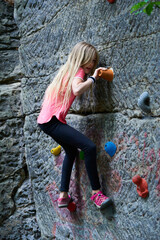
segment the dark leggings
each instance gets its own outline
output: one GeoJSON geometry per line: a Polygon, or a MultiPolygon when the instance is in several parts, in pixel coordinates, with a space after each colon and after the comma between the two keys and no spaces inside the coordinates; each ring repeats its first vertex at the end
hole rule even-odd
{"type": "Polygon", "coordinates": [[[45,133],[53,138],[56,142],[62,146],[65,151],[66,154],[63,162],[62,173],[60,192],[68,192],[69,188],[70,178],[73,165],[76,156],[78,152],[78,149],[80,149],[84,152],[85,164],[89,179],[91,184],[92,190],[98,190],[100,187],[99,179],[97,170],[96,157],[96,145],[88,138],[78,131],[68,125],[61,122],[54,116],[48,123],[40,124],[39,125],[39,126],[45,133]]]}

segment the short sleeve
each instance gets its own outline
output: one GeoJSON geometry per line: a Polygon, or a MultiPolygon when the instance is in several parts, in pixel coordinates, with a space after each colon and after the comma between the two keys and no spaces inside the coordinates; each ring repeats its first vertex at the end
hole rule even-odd
{"type": "Polygon", "coordinates": [[[78,72],[76,73],[75,78],[81,78],[83,81],[85,74],[84,69],[83,68],[79,68],[78,72]]]}

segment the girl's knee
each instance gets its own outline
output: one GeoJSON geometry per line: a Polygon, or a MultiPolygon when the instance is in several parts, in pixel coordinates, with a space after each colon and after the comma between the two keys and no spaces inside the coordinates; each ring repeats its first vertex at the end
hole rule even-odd
{"type": "Polygon", "coordinates": [[[92,153],[96,153],[96,146],[92,141],[88,146],[88,152],[92,153]]]}
{"type": "Polygon", "coordinates": [[[74,147],[67,149],[65,149],[66,154],[71,157],[73,157],[73,158],[77,156],[78,152],[78,149],[74,147]]]}

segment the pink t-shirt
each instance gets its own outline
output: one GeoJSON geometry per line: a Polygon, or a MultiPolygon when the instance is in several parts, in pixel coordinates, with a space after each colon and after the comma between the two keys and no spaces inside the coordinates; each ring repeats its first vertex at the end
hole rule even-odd
{"type": "MultiPolygon", "coordinates": [[[[59,121],[66,124],[66,122],[65,118],[76,96],[73,93],[73,91],[71,91],[71,95],[67,106],[66,107],[59,104],[58,99],[57,100],[57,104],[53,103],[55,102],[50,102],[45,98],[43,102],[41,110],[37,120],[38,123],[41,124],[49,122],[53,116],[56,116],[59,121]]],[[[77,77],[83,79],[85,75],[83,68],[80,68],[75,76],[77,79],[77,77]]]]}

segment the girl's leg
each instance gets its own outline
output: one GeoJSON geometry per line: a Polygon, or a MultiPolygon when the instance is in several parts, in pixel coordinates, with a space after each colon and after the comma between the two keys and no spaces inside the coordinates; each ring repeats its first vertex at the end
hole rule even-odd
{"type": "Polygon", "coordinates": [[[92,190],[98,190],[100,187],[99,179],[97,170],[96,157],[96,145],[88,138],[78,131],[66,124],[61,123],[60,121],[55,118],[54,117],[54,121],[51,121],[50,126],[45,132],[49,135],[65,149],[66,153],[66,154],[63,165],[62,172],[62,181],[61,190],[65,186],[66,191],[68,188],[65,184],[65,182],[68,182],[68,175],[70,181],[70,176],[74,160],[77,153],[77,148],[81,149],[84,153],[85,157],[85,164],[89,179],[91,184],[92,190]],[[71,153],[73,148],[73,154],[71,153]],[[64,174],[63,172],[64,169],[64,174]],[[67,174],[65,173],[68,172],[67,174]]]}
{"type": "MultiPolygon", "coordinates": [[[[62,123],[57,120],[59,123],[53,133],[53,137],[58,143],[62,145],[66,152],[69,151],[70,153],[65,157],[63,165],[64,165],[64,169],[67,169],[68,164],[68,160],[72,162],[70,168],[70,173],[71,171],[71,166],[73,166],[73,164],[75,157],[77,153],[75,149],[80,148],[83,152],[84,150],[85,161],[85,165],[92,189],[93,190],[99,190],[100,188],[99,178],[98,176],[96,158],[96,146],[91,140],[81,133],[68,125],[62,123]],[[71,157],[72,155],[72,161],[71,161],[71,157]],[[71,154],[72,152],[73,150],[73,154],[71,154]]],[[[63,175],[62,173],[63,177],[65,174],[63,175]]]]}
{"type": "Polygon", "coordinates": [[[71,174],[73,166],[74,161],[78,153],[78,152],[77,148],[69,146],[62,144],[61,144],[64,149],[66,153],[63,163],[62,170],[61,180],[61,184],[60,191],[64,193],[62,196],[65,196],[65,193],[67,193],[69,189],[69,186],[71,174]]]}
{"type": "Polygon", "coordinates": [[[68,191],[71,172],[73,165],[74,160],[77,153],[77,148],[79,148],[84,151],[85,157],[85,163],[87,171],[92,188],[92,195],[91,199],[95,204],[98,208],[102,209],[108,206],[112,203],[112,200],[107,197],[103,195],[101,191],[97,191],[100,189],[100,185],[97,171],[96,158],[96,147],[94,143],[89,139],[85,136],[76,130],[66,124],[64,124],[59,121],[55,118],[53,118],[48,124],[44,126],[40,126],[42,129],[56,141],[60,144],[62,145],[66,152],[66,155],[64,159],[62,170],[61,190],[62,192],[60,193],[66,194],[67,198],[59,198],[58,201],[58,207],[67,207],[70,201],[70,198],[67,193],[68,191]]]}
{"type": "Polygon", "coordinates": [[[76,147],[68,145],[69,144],[64,143],[64,142],[62,138],[59,138],[59,132],[57,129],[57,128],[60,123],[61,126],[61,122],[59,122],[54,116],[49,123],[39,124],[39,126],[46,134],[50,136],[58,143],[62,146],[65,151],[66,154],[63,161],[62,171],[61,180],[61,185],[60,189],[61,193],[60,194],[60,198],[63,198],[68,196],[68,194],[70,179],[71,173],[73,166],[74,161],[78,153],[78,151],[76,147]]]}

